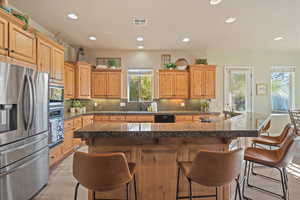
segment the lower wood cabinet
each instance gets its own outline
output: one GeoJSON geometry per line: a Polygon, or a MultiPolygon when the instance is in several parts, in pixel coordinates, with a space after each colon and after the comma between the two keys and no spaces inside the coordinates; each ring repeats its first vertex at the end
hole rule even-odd
{"type": "Polygon", "coordinates": [[[176,122],[186,122],[193,121],[193,115],[176,115],[176,122]]]}
{"type": "Polygon", "coordinates": [[[51,167],[57,163],[62,160],[67,156],[74,151],[80,146],[84,144],[84,142],[80,139],[74,138],[74,131],[79,129],[89,124],[93,123],[93,119],[94,117],[93,115],[89,115],[87,116],[77,117],[72,119],[66,120],[65,119],[64,126],[64,142],[50,149],[49,154],[49,167],[51,167]]]}

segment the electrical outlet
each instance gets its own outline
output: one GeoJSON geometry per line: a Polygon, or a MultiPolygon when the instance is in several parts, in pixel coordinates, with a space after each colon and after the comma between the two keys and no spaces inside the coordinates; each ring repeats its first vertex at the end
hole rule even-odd
{"type": "Polygon", "coordinates": [[[121,102],[120,105],[120,107],[126,107],[126,103],[125,102],[121,102]]]}
{"type": "Polygon", "coordinates": [[[185,107],[185,102],[181,102],[180,105],[181,107],[185,107]]]}
{"type": "Polygon", "coordinates": [[[96,103],[95,101],[94,106],[97,107],[98,105],[97,101],[96,103]]]}

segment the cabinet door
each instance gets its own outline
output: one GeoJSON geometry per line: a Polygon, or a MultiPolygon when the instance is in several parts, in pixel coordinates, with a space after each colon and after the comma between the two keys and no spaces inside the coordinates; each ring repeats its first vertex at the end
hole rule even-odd
{"type": "Polygon", "coordinates": [[[191,98],[203,98],[205,94],[205,83],[204,78],[205,80],[205,71],[203,70],[192,70],[191,73],[191,98]]]}
{"type": "Polygon", "coordinates": [[[76,69],[76,81],[75,79],[76,85],[76,98],[85,99],[90,99],[91,97],[91,66],[87,64],[78,64],[77,68],[76,69]]]}
{"type": "Polygon", "coordinates": [[[0,54],[3,55],[7,56],[8,54],[8,21],[2,18],[0,18],[0,54]]]}
{"type": "Polygon", "coordinates": [[[121,72],[108,72],[107,87],[107,97],[110,98],[121,98],[121,72]]]}
{"type": "Polygon", "coordinates": [[[175,75],[174,79],[175,91],[175,98],[188,98],[189,96],[189,76],[188,72],[176,72],[175,75]]]}
{"type": "Polygon", "coordinates": [[[171,72],[160,72],[159,75],[159,97],[162,98],[173,98],[174,94],[174,74],[171,72]]]}
{"type": "Polygon", "coordinates": [[[107,90],[107,73],[105,72],[92,72],[92,97],[95,98],[106,98],[107,90]]]}
{"type": "Polygon", "coordinates": [[[10,23],[9,26],[9,43],[10,51],[9,56],[23,61],[35,64],[37,59],[36,58],[36,48],[37,44],[36,42],[36,38],[34,34],[28,31],[23,30],[23,28],[10,23]]]}
{"type": "Polygon", "coordinates": [[[44,40],[38,39],[38,60],[37,62],[38,66],[38,70],[42,72],[46,72],[50,73],[51,72],[52,60],[52,47],[49,43],[42,41],[44,40]]]}
{"type": "Polygon", "coordinates": [[[65,65],[64,70],[64,95],[65,99],[71,99],[75,97],[75,70],[73,66],[65,65]]]}
{"type": "Polygon", "coordinates": [[[59,49],[54,47],[53,50],[53,63],[51,69],[51,76],[52,82],[58,83],[59,84],[63,84],[63,80],[64,74],[63,76],[64,70],[64,53],[63,51],[59,49]]]}
{"type": "Polygon", "coordinates": [[[73,148],[73,131],[66,131],[64,134],[63,150],[64,155],[65,154],[70,152],[73,148]]]}
{"type": "Polygon", "coordinates": [[[205,72],[205,98],[209,99],[213,99],[215,98],[216,78],[216,72],[215,67],[214,69],[208,70],[205,72]]]}

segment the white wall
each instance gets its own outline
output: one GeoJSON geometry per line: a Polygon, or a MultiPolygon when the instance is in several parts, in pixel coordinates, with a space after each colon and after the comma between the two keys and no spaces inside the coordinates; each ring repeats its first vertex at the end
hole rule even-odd
{"type": "Polygon", "coordinates": [[[205,52],[197,51],[126,51],[100,50],[96,51],[90,50],[85,53],[90,63],[95,64],[96,58],[99,57],[122,57],[122,65],[124,69],[133,68],[148,68],[159,69],[161,64],[161,54],[171,54],[172,60],[174,62],[179,58],[186,58],[190,63],[194,63],[195,58],[203,57],[207,57],[209,64],[217,64],[217,90],[216,99],[214,103],[216,110],[223,110],[223,101],[224,89],[223,85],[224,81],[224,65],[249,65],[253,67],[253,73],[254,85],[253,83],[254,96],[253,100],[254,106],[254,111],[259,112],[270,112],[271,105],[270,104],[270,90],[268,90],[268,95],[264,96],[257,96],[255,91],[257,83],[266,83],[270,87],[270,79],[271,67],[274,65],[293,65],[297,66],[296,71],[296,107],[300,107],[300,80],[297,80],[297,77],[300,77],[300,60],[299,58],[300,52],[284,52],[258,51],[238,50],[234,51],[216,50],[209,50],[205,52]]]}

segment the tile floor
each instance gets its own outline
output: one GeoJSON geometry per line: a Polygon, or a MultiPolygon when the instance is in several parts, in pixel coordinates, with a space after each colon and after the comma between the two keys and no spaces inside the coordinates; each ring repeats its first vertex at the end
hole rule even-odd
{"type": "MultiPolygon", "coordinates": [[[[54,169],[52,170],[50,175],[49,184],[42,190],[40,194],[32,200],[70,200],[74,199],[73,195],[76,182],[72,175],[72,158],[74,157],[70,156],[67,158],[54,169]]],[[[288,168],[289,175],[290,200],[300,200],[300,159],[298,156],[294,161],[288,168]]],[[[251,182],[268,189],[271,189],[276,192],[282,192],[281,188],[279,184],[270,182],[258,177],[252,177],[251,182]]],[[[247,189],[245,194],[255,200],[269,200],[278,199],[278,198],[253,190],[247,189]]],[[[257,170],[259,172],[263,172],[273,177],[278,177],[276,170],[272,170],[258,167],[257,170]]],[[[81,187],[79,190],[78,200],[87,200],[87,190],[81,187]]],[[[85,151],[88,149],[85,147],[80,149],[80,151],[85,151]]]]}

